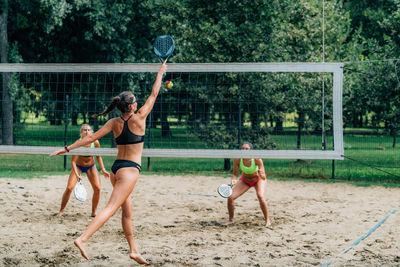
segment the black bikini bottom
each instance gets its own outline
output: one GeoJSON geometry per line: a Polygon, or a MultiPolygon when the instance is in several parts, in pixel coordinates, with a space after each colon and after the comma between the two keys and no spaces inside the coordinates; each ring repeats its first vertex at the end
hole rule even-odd
{"type": "Polygon", "coordinates": [[[127,167],[133,167],[138,169],[140,173],[141,169],[141,166],[137,163],[132,161],[126,160],[115,160],[114,164],[112,165],[111,170],[114,174],[115,175],[119,169],[127,167]]]}

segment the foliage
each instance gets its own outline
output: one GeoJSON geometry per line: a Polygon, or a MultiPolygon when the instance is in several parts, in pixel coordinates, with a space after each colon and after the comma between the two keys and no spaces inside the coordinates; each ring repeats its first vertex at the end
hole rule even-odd
{"type": "MultiPolygon", "coordinates": [[[[400,57],[400,0],[328,0],[324,1],[312,0],[289,1],[237,0],[206,1],[202,0],[125,0],[14,0],[8,2],[8,29],[10,62],[68,62],[72,63],[89,62],[157,62],[151,51],[152,41],[156,36],[169,33],[176,40],[176,52],[170,62],[311,62],[348,61],[345,67],[344,106],[343,110],[345,126],[363,126],[380,127],[384,125],[395,138],[399,123],[397,61],[393,63],[368,65],[350,62],[365,62],[400,57]],[[322,39],[323,27],[322,7],[323,1],[325,5],[324,30],[324,45],[322,39]]],[[[311,82],[298,76],[264,75],[255,74],[252,78],[254,82],[252,86],[242,86],[234,83],[240,76],[228,78],[233,85],[199,89],[201,103],[211,103],[215,97],[223,99],[228,103],[238,103],[239,97],[253,99],[254,105],[243,107],[243,113],[252,114],[248,121],[254,132],[269,131],[262,122],[273,120],[278,131],[283,111],[288,109],[287,101],[292,101],[299,131],[311,129],[321,131],[323,120],[325,129],[330,130],[330,114],[326,111],[325,118],[321,117],[322,111],[312,104],[322,99],[322,76],[313,77],[311,82]]],[[[29,107],[35,114],[52,114],[46,111],[64,100],[55,94],[56,88],[51,88],[41,96],[52,101],[49,105],[37,105],[31,101],[37,96],[31,87],[13,84],[15,108],[29,107]]],[[[220,146],[225,142],[235,144],[237,129],[232,128],[224,114],[227,105],[204,105],[208,112],[203,118],[190,118],[205,124],[212,119],[222,124],[229,133],[229,141],[221,139],[220,146]]],[[[165,116],[178,116],[174,110],[185,107],[195,109],[201,106],[177,102],[165,116]]],[[[187,88],[176,92],[168,93],[165,97],[179,99],[181,95],[190,94],[193,88],[187,88]]],[[[71,88],[72,110],[82,109],[72,96],[79,89],[71,88]]],[[[51,123],[61,123],[61,115],[48,115],[51,123]]],[[[82,87],[83,98],[91,98],[90,88],[82,87]]],[[[155,108],[154,117],[168,122],[155,108]]],[[[230,116],[231,123],[238,126],[238,116],[230,116]]],[[[331,83],[330,76],[324,76],[325,84],[331,83]]],[[[331,93],[327,90],[324,98],[329,99],[331,93]]],[[[0,8],[5,8],[4,2],[0,1],[0,8]]],[[[74,119],[80,114],[74,113],[74,119]]]]}
{"type": "Polygon", "coordinates": [[[124,1],[84,0],[15,0],[10,3],[9,14],[10,19],[9,37],[12,42],[17,41],[21,46],[21,53],[25,62],[71,62],[75,63],[84,62],[121,62],[146,61],[146,57],[150,39],[148,35],[149,30],[139,4],[143,1],[135,0],[124,1]]]}

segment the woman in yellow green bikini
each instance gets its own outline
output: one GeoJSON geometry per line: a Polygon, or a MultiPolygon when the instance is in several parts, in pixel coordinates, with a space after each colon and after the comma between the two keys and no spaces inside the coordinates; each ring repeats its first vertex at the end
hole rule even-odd
{"type": "MultiPolygon", "coordinates": [[[[65,208],[69,200],[71,193],[79,179],[82,179],[81,173],[86,173],[89,181],[93,189],[92,205],[92,209],[91,216],[94,217],[96,216],[96,212],[100,197],[101,184],[99,175],[96,168],[94,158],[93,156],[83,156],[73,155],[71,161],[72,168],[69,177],[66,189],[63,194],[62,199],[60,210],[57,216],[62,216],[65,208]]],[[[93,133],[92,128],[87,124],[83,124],[80,131],[81,139],[93,133]]],[[[105,170],[103,162],[101,156],[96,156],[97,160],[99,164],[104,177],[109,178],[110,174],[105,170]]],[[[96,147],[100,147],[100,143],[96,141],[87,146],[92,148],[96,147]]]]}
{"type": "MultiPolygon", "coordinates": [[[[266,188],[266,176],[264,167],[262,159],[234,159],[233,168],[233,174],[231,183],[234,184],[233,189],[232,195],[228,198],[227,203],[228,210],[229,214],[229,220],[224,224],[227,225],[234,223],[234,200],[243,194],[247,191],[252,187],[254,187],[260,204],[260,207],[263,213],[265,220],[266,225],[268,228],[271,224],[269,217],[268,211],[268,207],[264,196],[266,188]],[[243,172],[238,181],[239,169],[243,172]]],[[[244,142],[241,149],[248,150],[252,149],[252,145],[248,142],[244,142]]]]}

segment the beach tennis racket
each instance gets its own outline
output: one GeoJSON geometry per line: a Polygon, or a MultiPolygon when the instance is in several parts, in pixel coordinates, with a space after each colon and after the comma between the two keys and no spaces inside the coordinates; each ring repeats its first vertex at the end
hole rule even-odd
{"type": "Polygon", "coordinates": [[[75,186],[73,191],[75,196],[77,200],[81,201],[85,201],[87,197],[87,192],[80,178],[79,180],[75,186]]]}
{"type": "Polygon", "coordinates": [[[217,191],[220,196],[224,198],[227,198],[231,196],[233,191],[232,189],[233,185],[231,184],[220,184],[222,185],[218,186],[217,191]]]}
{"type": "MultiPolygon", "coordinates": [[[[163,35],[158,37],[157,37],[154,43],[154,52],[158,57],[161,62],[162,63],[169,58],[172,54],[174,50],[174,41],[171,36],[167,35],[163,35]]],[[[167,75],[164,72],[163,76],[167,75]]]]}

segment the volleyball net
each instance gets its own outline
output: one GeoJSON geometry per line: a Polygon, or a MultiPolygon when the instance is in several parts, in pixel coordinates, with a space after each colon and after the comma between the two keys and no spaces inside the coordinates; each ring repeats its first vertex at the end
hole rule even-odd
{"type": "MultiPolygon", "coordinates": [[[[286,159],[343,159],[342,93],[343,75],[343,65],[339,63],[235,63],[213,64],[169,64],[168,71],[155,105],[147,120],[143,157],[196,158],[225,158],[248,157],[286,159]],[[248,151],[239,150],[243,141],[251,142],[255,149],[248,151]],[[165,81],[172,81],[174,86],[168,90],[165,85],[165,81]]],[[[58,147],[72,143],[79,138],[81,124],[88,123],[96,131],[110,118],[121,115],[117,110],[106,116],[92,119],[90,115],[104,111],[113,97],[126,90],[132,91],[136,96],[139,108],[145,102],[151,91],[160,64],[0,64],[3,82],[7,80],[12,104],[12,131],[7,131],[3,115],[0,153],[23,154],[49,154],[58,147]],[[12,144],[5,142],[10,140],[9,132],[12,132],[12,144]]],[[[100,140],[101,149],[81,148],[71,151],[70,154],[110,156],[116,155],[115,139],[109,134],[100,140]]],[[[8,109],[3,97],[2,112],[8,109]]]]}

